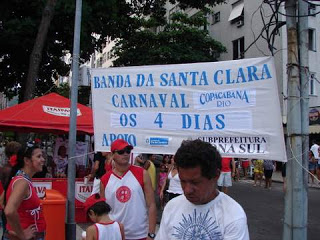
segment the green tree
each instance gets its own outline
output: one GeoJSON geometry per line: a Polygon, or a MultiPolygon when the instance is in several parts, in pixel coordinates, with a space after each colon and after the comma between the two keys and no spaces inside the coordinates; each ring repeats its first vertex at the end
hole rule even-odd
{"type": "Polygon", "coordinates": [[[192,17],[188,17],[185,13],[179,12],[172,15],[170,22],[164,25],[164,30],[159,32],[151,31],[149,27],[155,27],[159,23],[151,19],[142,24],[143,28],[135,32],[128,38],[124,38],[119,40],[114,48],[114,56],[118,57],[114,62],[114,66],[135,66],[140,65],[163,64],[188,63],[199,62],[217,61],[220,54],[226,51],[226,48],[219,42],[211,38],[205,27],[207,24],[206,16],[201,12],[192,17]]]}
{"type": "MultiPolygon", "coordinates": [[[[30,93],[40,95],[52,89],[54,81],[57,75],[65,76],[70,71],[70,64],[62,60],[67,53],[72,53],[75,6],[75,0],[0,0],[0,91],[5,93],[9,97],[19,94],[22,102],[27,84],[36,84],[36,89],[30,93]],[[46,16],[46,10],[45,6],[51,2],[50,14],[46,16]],[[29,74],[31,83],[26,81],[29,74]],[[37,37],[42,37],[41,41],[37,42],[37,37]],[[42,30],[41,26],[46,27],[42,30]]],[[[140,28],[142,20],[147,14],[160,23],[164,23],[164,8],[165,0],[84,0],[82,10],[81,43],[81,61],[86,61],[95,49],[99,50],[105,41],[107,36],[114,38],[127,38],[132,35],[136,37],[136,30],[140,28]]],[[[188,7],[205,8],[206,4],[211,5],[223,2],[223,0],[169,0],[173,2],[179,2],[182,8],[188,7]]]]}
{"type": "MultiPolygon", "coordinates": [[[[54,79],[57,75],[65,76],[70,71],[70,64],[64,62],[63,57],[68,53],[72,53],[74,21],[75,5],[75,0],[2,0],[0,3],[0,91],[5,93],[9,98],[20,93],[20,102],[23,98],[23,94],[27,86],[28,69],[33,70],[31,80],[36,82],[36,90],[32,92],[39,94],[46,92],[53,87],[54,79]],[[51,1],[51,10],[52,20],[48,19],[46,28],[47,32],[41,27],[44,16],[46,17],[45,6],[51,1]],[[41,42],[44,46],[39,46],[37,39],[39,36],[45,40],[41,42]],[[33,66],[39,63],[39,68],[33,66]],[[30,58],[35,60],[30,62],[30,58]]],[[[87,0],[83,2],[81,37],[81,61],[88,60],[94,49],[99,49],[104,42],[107,36],[120,37],[135,28],[135,21],[131,20],[132,8],[125,0],[87,0]]]]}

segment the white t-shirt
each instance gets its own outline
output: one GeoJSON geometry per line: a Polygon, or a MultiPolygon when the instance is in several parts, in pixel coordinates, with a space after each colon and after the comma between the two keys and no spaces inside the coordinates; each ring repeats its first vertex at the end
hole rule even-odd
{"type": "Polygon", "coordinates": [[[318,153],[319,145],[317,144],[313,144],[310,149],[313,153],[316,160],[318,160],[318,164],[320,164],[319,151],[318,153]]]}
{"type": "Polygon", "coordinates": [[[215,199],[204,205],[195,205],[188,201],[184,195],[179,196],[169,201],[166,206],[163,213],[160,225],[160,228],[156,236],[156,240],[194,240],[198,239],[215,240],[249,240],[249,236],[246,215],[243,209],[237,202],[227,195],[219,191],[219,195],[215,199]]]}

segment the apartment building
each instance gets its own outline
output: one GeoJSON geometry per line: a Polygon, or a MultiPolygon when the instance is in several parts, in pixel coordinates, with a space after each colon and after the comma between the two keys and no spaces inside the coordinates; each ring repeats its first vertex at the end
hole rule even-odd
{"type": "MultiPolygon", "coordinates": [[[[228,52],[221,55],[219,60],[234,60],[244,58],[253,58],[273,55],[275,60],[279,93],[284,125],[287,121],[287,104],[286,106],[287,92],[287,34],[285,24],[281,27],[275,36],[274,40],[268,43],[263,37],[258,38],[262,31],[266,27],[272,16],[272,9],[262,0],[227,0],[225,4],[218,5],[212,8],[212,13],[207,15],[208,21],[207,29],[212,37],[224,44],[228,52]]],[[[309,29],[309,83],[310,131],[311,134],[320,134],[320,70],[319,66],[320,54],[320,48],[318,43],[320,31],[320,14],[312,15],[320,11],[320,7],[315,4],[310,4],[308,21],[309,29]]],[[[174,5],[167,3],[166,7],[168,21],[173,13],[177,11],[181,11],[178,4],[174,5]]],[[[286,21],[284,4],[282,4],[277,15],[278,23],[286,21]]],[[[186,9],[185,12],[190,16],[197,14],[198,10],[194,9],[186,9]]],[[[263,36],[266,37],[265,31],[263,36]]],[[[273,28],[269,28],[270,32],[273,28]]]]}

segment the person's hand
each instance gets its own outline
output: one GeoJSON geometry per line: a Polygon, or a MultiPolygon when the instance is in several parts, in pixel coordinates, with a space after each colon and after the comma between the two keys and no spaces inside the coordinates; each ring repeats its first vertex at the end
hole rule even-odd
{"type": "Polygon", "coordinates": [[[88,174],[88,175],[83,178],[88,178],[90,180],[94,179],[92,178],[92,174],[88,174]]]}
{"type": "Polygon", "coordinates": [[[38,231],[37,230],[35,225],[30,225],[29,227],[23,230],[24,236],[24,238],[18,237],[18,235],[13,231],[9,231],[10,240],[27,240],[31,239],[36,235],[34,234],[38,231]]]}
{"type": "Polygon", "coordinates": [[[163,198],[163,191],[160,191],[160,192],[159,196],[161,201],[163,198]]]}
{"type": "Polygon", "coordinates": [[[232,172],[232,177],[236,176],[235,175],[235,172],[232,172]]]}
{"type": "Polygon", "coordinates": [[[25,238],[29,240],[30,239],[34,237],[36,232],[37,232],[37,230],[36,225],[30,225],[28,228],[24,229],[24,232],[23,230],[25,238]]]}
{"type": "Polygon", "coordinates": [[[144,160],[143,162],[142,157],[140,157],[140,155],[136,157],[135,160],[137,162],[141,165],[144,164],[144,160]]]}
{"type": "Polygon", "coordinates": [[[148,159],[147,161],[145,161],[143,166],[145,170],[148,170],[151,164],[150,163],[148,159]]]}

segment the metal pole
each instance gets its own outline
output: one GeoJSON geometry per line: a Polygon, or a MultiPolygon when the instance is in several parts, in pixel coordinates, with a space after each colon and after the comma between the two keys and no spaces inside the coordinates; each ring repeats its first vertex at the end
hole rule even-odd
{"type": "Polygon", "coordinates": [[[297,12],[297,0],[287,0],[285,3],[286,13],[288,49],[288,64],[287,68],[288,76],[288,109],[287,118],[288,116],[287,129],[288,134],[287,141],[287,148],[289,159],[287,166],[287,189],[285,197],[285,208],[284,223],[283,240],[303,240],[307,238],[305,233],[306,227],[304,219],[306,209],[304,207],[304,191],[302,161],[302,136],[301,123],[300,86],[300,79],[299,75],[300,71],[299,64],[298,43],[297,22],[296,12],[297,12]]]}
{"type": "MultiPolygon", "coordinates": [[[[301,121],[302,143],[302,160],[301,165],[306,169],[308,169],[309,149],[309,115],[308,117],[309,109],[309,83],[308,79],[309,67],[309,56],[308,21],[308,17],[299,17],[298,22],[298,30],[299,50],[300,72],[300,84],[301,98],[300,102],[301,110],[301,121]]],[[[298,224],[303,227],[297,232],[299,233],[294,232],[295,239],[307,239],[307,231],[308,209],[308,172],[301,168],[302,173],[302,177],[301,181],[302,185],[301,194],[301,212],[295,213],[300,216],[298,219],[300,221],[298,224]]],[[[300,0],[298,2],[298,10],[299,16],[308,16],[308,4],[306,1],[300,0]]]]}
{"type": "Polygon", "coordinates": [[[72,75],[71,98],[70,121],[69,137],[68,150],[69,148],[68,175],[68,192],[67,207],[66,230],[66,240],[75,240],[76,238],[75,210],[75,158],[76,134],[77,112],[78,87],[79,69],[80,40],[81,20],[82,4],[82,0],[76,0],[75,24],[74,31],[74,41],[72,63],[72,75]]]}

